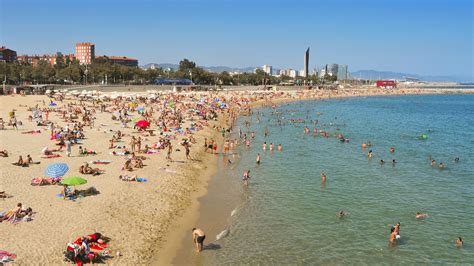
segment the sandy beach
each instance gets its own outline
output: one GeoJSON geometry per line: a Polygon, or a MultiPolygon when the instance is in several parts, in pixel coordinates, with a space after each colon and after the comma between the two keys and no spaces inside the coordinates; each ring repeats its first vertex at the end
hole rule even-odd
{"type": "MultiPolygon", "coordinates": [[[[18,203],[22,203],[24,208],[31,207],[34,213],[31,220],[14,223],[4,221],[0,223],[0,249],[16,254],[15,264],[58,264],[65,263],[63,254],[68,244],[81,236],[99,232],[111,239],[108,245],[109,255],[105,263],[116,264],[171,264],[180,251],[183,239],[190,236],[190,229],[199,217],[199,205],[197,199],[206,194],[208,181],[215,173],[216,156],[204,150],[204,139],[215,139],[220,153],[223,139],[219,128],[230,126],[233,117],[239,112],[245,112],[246,106],[272,105],[290,101],[313,100],[328,98],[380,95],[467,93],[474,93],[472,90],[424,89],[405,89],[389,90],[370,88],[273,92],[239,91],[182,93],[178,96],[162,95],[157,98],[160,102],[138,101],[135,93],[125,103],[135,102],[146,110],[155,105],[155,119],[161,119],[163,101],[173,101],[183,116],[180,126],[183,130],[192,123],[202,123],[202,128],[188,133],[181,130],[164,132],[162,128],[153,123],[149,128],[155,130],[154,135],[133,128],[133,122],[128,123],[129,128],[123,128],[119,121],[111,119],[114,109],[113,100],[104,100],[106,111],[102,113],[98,104],[93,105],[97,97],[82,101],[88,110],[93,110],[94,124],[83,129],[85,137],[72,147],[71,158],[65,151],[57,152],[61,158],[42,158],[41,150],[57,148],[56,141],[51,139],[50,126],[39,126],[28,118],[33,112],[28,107],[49,108],[50,99],[46,96],[0,96],[0,115],[6,123],[9,119],[8,113],[14,111],[17,119],[23,123],[15,129],[5,123],[5,130],[0,130],[0,150],[8,150],[9,157],[0,158],[0,190],[12,196],[0,200],[0,213],[14,208],[18,203]],[[173,146],[172,161],[166,159],[167,149],[160,149],[151,153],[137,154],[144,157],[144,167],[126,173],[121,169],[126,157],[109,154],[115,149],[109,149],[109,140],[119,129],[125,136],[115,145],[128,146],[132,136],[142,137],[142,146],[156,144],[162,133],[167,134],[173,146]],[[31,186],[32,179],[44,177],[44,169],[51,163],[65,163],[70,167],[65,177],[80,176],[88,180],[77,189],[95,188],[100,194],[78,198],[73,201],[57,197],[63,187],[57,185],[31,186]],[[102,175],[92,176],[79,173],[79,166],[94,160],[110,160],[110,164],[97,164],[91,165],[105,171],[102,175]],[[188,110],[201,102],[208,110],[215,109],[219,119],[204,120],[188,110]],[[37,164],[22,167],[11,165],[22,155],[24,159],[29,154],[37,164]],[[191,159],[186,159],[185,148],[179,143],[193,135],[196,143],[191,143],[191,159]],[[146,178],[147,182],[132,182],[122,181],[118,177],[124,173],[146,178]],[[96,155],[79,155],[78,146],[96,151],[96,155]],[[226,105],[210,107],[214,99],[219,99],[226,105]],[[37,130],[41,133],[23,133],[37,130]]],[[[65,122],[57,109],[67,109],[65,105],[80,107],[78,97],[67,95],[64,101],[53,100],[57,105],[48,112],[48,120],[56,124],[56,128],[71,126],[76,122],[65,122]]],[[[130,108],[130,118],[139,116],[135,109],[130,108]]],[[[166,106],[168,112],[175,107],[166,106]]]]}

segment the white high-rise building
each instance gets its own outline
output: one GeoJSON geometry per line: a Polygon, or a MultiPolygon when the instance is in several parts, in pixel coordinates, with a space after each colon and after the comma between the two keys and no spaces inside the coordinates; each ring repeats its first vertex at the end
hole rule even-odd
{"type": "Polygon", "coordinates": [[[297,71],[292,69],[289,69],[288,72],[289,72],[289,76],[293,78],[296,78],[298,75],[297,71]]]}
{"type": "Polygon", "coordinates": [[[272,66],[267,65],[263,65],[262,70],[266,73],[270,75],[272,75],[272,66]]]}

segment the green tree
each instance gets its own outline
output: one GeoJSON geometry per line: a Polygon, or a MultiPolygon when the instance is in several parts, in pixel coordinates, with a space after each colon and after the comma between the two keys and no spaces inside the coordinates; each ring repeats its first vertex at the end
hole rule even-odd
{"type": "Polygon", "coordinates": [[[55,67],[56,69],[60,69],[65,67],[65,62],[64,57],[61,52],[60,54],[59,51],[56,55],[56,63],[55,67]]]}

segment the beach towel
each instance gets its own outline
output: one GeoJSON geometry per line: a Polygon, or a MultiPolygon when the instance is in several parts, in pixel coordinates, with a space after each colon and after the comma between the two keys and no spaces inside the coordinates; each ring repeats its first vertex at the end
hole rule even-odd
{"type": "Polygon", "coordinates": [[[98,243],[96,244],[94,244],[90,246],[90,249],[98,250],[100,251],[106,248],[107,248],[107,244],[103,243],[102,244],[98,243]]]}
{"type": "MultiPolygon", "coordinates": [[[[77,197],[76,195],[69,195],[69,196],[65,198],[72,201],[74,201],[78,198],[77,197]]],[[[60,193],[55,196],[58,198],[59,198],[63,199],[64,197],[65,196],[61,193],[60,193]]]]}
{"type": "Polygon", "coordinates": [[[127,155],[123,152],[110,152],[110,155],[119,156],[124,156],[127,155]]]}
{"type": "Polygon", "coordinates": [[[136,178],[137,182],[147,182],[147,179],[145,178],[136,178]]]}
{"type": "Polygon", "coordinates": [[[12,165],[23,167],[29,167],[29,165],[28,164],[24,164],[12,163],[12,165]]]}
{"type": "Polygon", "coordinates": [[[169,169],[164,167],[162,167],[158,168],[162,171],[169,173],[174,173],[172,174],[177,173],[177,171],[169,169]]]}
{"type": "Polygon", "coordinates": [[[112,162],[109,160],[94,160],[96,161],[92,161],[88,163],[95,164],[108,164],[112,162]]]}

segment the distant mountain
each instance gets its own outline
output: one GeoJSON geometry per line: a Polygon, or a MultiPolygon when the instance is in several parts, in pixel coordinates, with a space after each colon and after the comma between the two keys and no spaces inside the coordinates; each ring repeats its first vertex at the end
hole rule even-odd
{"type": "Polygon", "coordinates": [[[414,74],[387,71],[365,70],[360,70],[355,72],[350,73],[352,78],[369,79],[373,80],[378,79],[387,79],[404,80],[408,77],[409,78],[413,78],[421,80],[419,81],[434,82],[469,82],[471,78],[460,76],[454,76],[448,75],[444,76],[426,75],[426,76],[414,74]]]}
{"type": "Polygon", "coordinates": [[[209,66],[211,67],[202,66],[202,68],[212,72],[221,72],[225,71],[230,72],[253,72],[256,67],[252,67],[238,68],[234,67],[218,66],[209,66]]]}
{"type": "Polygon", "coordinates": [[[175,69],[175,70],[179,68],[179,65],[177,64],[164,63],[160,64],[154,63],[150,63],[142,66],[140,67],[144,69],[155,68],[161,68],[166,69],[168,68],[175,69]]]}
{"type": "MultiPolygon", "coordinates": [[[[206,70],[212,72],[221,72],[225,71],[230,72],[253,72],[256,67],[252,67],[238,68],[234,67],[218,66],[212,66],[208,67],[204,66],[199,66],[206,70]]],[[[140,67],[144,69],[155,68],[161,68],[165,69],[170,68],[175,70],[179,68],[179,65],[177,64],[163,63],[159,64],[155,63],[150,63],[142,66],[140,67]]]]}

